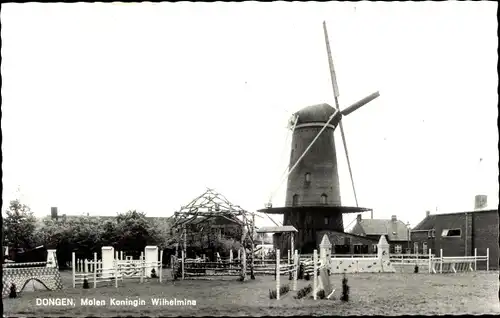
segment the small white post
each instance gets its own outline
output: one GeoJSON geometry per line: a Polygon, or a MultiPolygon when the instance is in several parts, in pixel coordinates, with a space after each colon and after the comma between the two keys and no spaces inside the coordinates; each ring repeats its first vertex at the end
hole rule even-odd
{"type": "Polygon", "coordinates": [[[94,284],[93,284],[95,289],[96,288],[97,280],[97,254],[98,253],[94,252],[94,284]]]}
{"type": "Polygon", "coordinates": [[[242,250],[238,249],[238,255],[237,253],[238,261],[241,261],[241,251],[242,250]]]}
{"type": "Polygon", "coordinates": [[[76,262],[75,256],[75,252],[72,252],[72,267],[73,283],[73,287],[74,289],[76,287],[76,283],[75,278],[76,280],[75,266],[77,265],[76,262]]]}
{"type": "Polygon", "coordinates": [[[428,260],[428,273],[430,274],[432,271],[432,255],[431,253],[432,249],[429,249],[428,260]]]}
{"type": "Polygon", "coordinates": [[[125,259],[123,257],[123,251],[120,251],[120,260],[121,260],[125,259]]]}
{"type": "Polygon", "coordinates": [[[276,251],[276,299],[279,300],[280,296],[280,251],[278,248],[276,251]]]}
{"type": "Polygon", "coordinates": [[[444,250],[440,249],[440,273],[442,273],[443,265],[443,251],[444,250]]]}
{"type": "Polygon", "coordinates": [[[84,272],[87,273],[88,273],[88,267],[89,263],[87,259],[85,259],[84,262],[84,272]]]}
{"type": "Polygon", "coordinates": [[[474,251],[474,271],[477,271],[477,248],[475,248],[474,251]]]}
{"type": "Polygon", "coordinates": [[[486,253],[486,259],[487,263],[486,267],[486,271],[489,271],[489,248],[487,248],[486,253]]]}
{"type": "MultiPolygon", "coordinates": [[[[234,250],[230,249],[229,254],[229,263],[231,263],[233,262],[233,251],[234,250]]],[[[231,268],[231,264],[230,265],[231,268]]]]}
{"type": "Polygon", "coordinates": [[[317,298],[317,271],[318,263],[317,265],[318,259],[317,251],[316,248],[313,252],[313,299],[316,300],[317,298]]]}

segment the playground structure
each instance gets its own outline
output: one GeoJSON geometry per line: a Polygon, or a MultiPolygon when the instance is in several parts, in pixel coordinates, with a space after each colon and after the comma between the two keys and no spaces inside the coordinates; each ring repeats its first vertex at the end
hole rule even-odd
{"type": "MultiPolygon", "coordinates": [[[[218,272],[224,274],[234,274],[233,267],[239,267],[239,272],[240,280],[245,281],[247,273],[246,247],[250,246],[251,255],[254,254],[255,215],[228,201],[223,195],[216,192],[212,189],[207,189],[206,192],[191,201],[188,205],[181,207],[180,211],[174,212],[174,222],[172,226],[172,232],[177,233],[177,240],[175,257],[179,257],[178,248],[182,247],[180,258],[181,262],[174,260],[174,267],[181,266],[174,270],[174,275],[180,270],[182,279],[186,278],[186,269],[191,269],[191,263],[186,261],[187,255],[187,235],[188,231],[196,231],[196,235],[204,235],[203,229],[208,228],[209,233],[213,230],[218,230],[219,238],[224,224],[215,224],[213,223],[223,221],[227,224],[236,225],[241,231],[239,254],[241,258],[240,262],[234,262],[224,265],[219,265],[223,262],[207,262],[203,265],[192,265],[198,266],[197,271],[201,271],[218,272]],[[229,272],[225,267],[220,271],[220,266],[224,266],[231,269],[229,272]],[[198,231],[191,229],[197,226],[199,227],[198,231]]],[[[251,257],[250,270],[251,279],[254,279],[253,264],[255,257],[251,257]]],[[[201,276],[196,274],[192,270],[193,276],[201,276]]],[[[226,275],[215,275],[218,276],[228,276],[226,275]]]]}
{"type": "Polygon", "coordinates": [[[8,263],[2,264],[3,274],[2,280],[3,284],[2,294],[2,298],[7,297],[13,284],[17,293],[21,293],[29,282],[39,282],[46,290],[53,290],[62,289],[62,282],[56,258],[56,250],[50,248],[47,252],[47,261],[45,262],[8,263]]]}
{"type": "Polygon", "coordinates": [[[122,282],[126,279],[139,279],[142,284],[146,278],[156,278],[162,283],[162,271],[163,251],[160,251],[158,256],[158,246],[146,246],[144,252],[141,252],[140,258],[136,261],[129,256],[124,259],[123,252],[114,251],[113,247],[106,246],[102,248],[102,260],[97,260],[97,253],[94,253],[94,260],[77,260],[74,251],[72,254],[72,264],[73,288],[81,284],[83,285],[85,278],[90,283],[89,278],[92,278],[93,288],[96,288],[98,283],[105,283],[114,282],[116,287],[118,287],[118,281],[122,282]],[[154,277],[152,270],[158,276],[154,277]]]}

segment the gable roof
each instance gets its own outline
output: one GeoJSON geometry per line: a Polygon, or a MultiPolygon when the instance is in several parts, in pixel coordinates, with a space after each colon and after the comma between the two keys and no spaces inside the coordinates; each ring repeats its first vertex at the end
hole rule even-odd
{"type": "Polygon", "coordinates": [[[357,225],[361,228],[365,235],[387,235],[390,241],[408,241],[408,230],[406,225],[402,221],[398,220],[394,222],[390,219],[362,219],[361,221],[357,221],[357,225]]]}
{"type": "Polygon", "coordinates": [[[440,217],[445,216],[453,215],[457,216],[457,217],[467,213],[473,214],[484,213],[498,213],[498,209],[491,209],[485,210],[487,209],[483,210],[468,211],[462,212],[445,213],[435,214],[429,214],[431,215],[425,217],[418,225],[413,228],[414,231],[429,230],[433,229],[435,228],[435,224],[440,217]]]}

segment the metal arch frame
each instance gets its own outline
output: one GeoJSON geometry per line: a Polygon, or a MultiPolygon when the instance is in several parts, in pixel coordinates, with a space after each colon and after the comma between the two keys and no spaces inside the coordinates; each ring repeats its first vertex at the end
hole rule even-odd
{"type": "MultiPolygon", "coordinates": [[[[174,221],[172,226],[172,230],[178,233],[177,243],[183,242],[186,245],[186,236],[187,232],[186,225],[194,223],[198,218],[202,218],[206,221],[220,217],[237,224],[244,230],[246,229],[246,233],[254,233],[255,225],[255,213],[249,212],[245,210],[238,205],[233,204],[223,195],[217,192],[213,189],[208,188],[205,192],[191,201],[191,202],[174,213],[174,221]]],[[[253,246],[253,235],[248,236],[253,246]]],[[[244,241],[247,235],[244,233],[242,240],[244,241]]]]}

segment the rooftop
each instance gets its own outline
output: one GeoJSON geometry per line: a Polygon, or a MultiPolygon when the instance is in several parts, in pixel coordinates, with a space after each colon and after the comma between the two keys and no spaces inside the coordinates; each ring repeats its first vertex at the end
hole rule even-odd
{"type": "MultiPolygon", "coordinates": [[[[335,108],[334,108],[328,104],[324,103],[323,104],[319,104],[306,107],[302,109],[295,113],[298,117],[297,125],[311,123],[327,123],[331,115],[335,113],[335,108]]],[[[331,122],[332,125],[335,125],[335,122],[331,122]]]]}
{"type": "Polygon", "coordinates": [[[383,235],[387,235],[389,240],[394,241],[404,241],[408,240],[408,229],[405,223],[397,219],[394,221],[390,219],[362,219],[357,221],[355,226],[351,232],[361,232],[365,235],[370,236],[376,235],[379,236],[383,235]]]}

